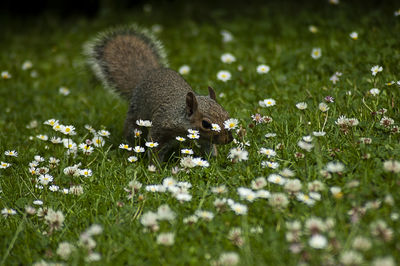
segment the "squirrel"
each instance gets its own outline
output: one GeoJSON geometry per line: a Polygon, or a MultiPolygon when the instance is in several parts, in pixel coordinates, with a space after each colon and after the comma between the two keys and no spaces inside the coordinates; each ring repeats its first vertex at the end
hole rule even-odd
{"type": "Polygon", "coordinates": [[[187,135],[189,129],[198,130],[200,135],[199,143],[202,151],[207,154],[217,155],[216,144],[227,144],[233,140],[232,133],[224,128],[224,122],[229,118],[229,114],[221,105],[217,103],[215,91],[209,86],[209,96],[198,96],[180,74],[169,68],[165,53],[162,44],[150,32],[135,25],[112,29],[101,33],[95,38],[85,44],[84,49],[88,62],[96,76],[100,79],[105,86],[129,101],[129,107],[125,121],[124,132],[126,139],[133,144],[135,130],[140,128],[135,122],[140,119],[152,121],[152,126],[150,130],[143,130],[148,139],[159,144],[156,152],[160,161],[165,161],[167,155],[179,147],[176,137],[187,135]],[[212,130],[212,124],[218,124],[220,128],[219,132],[212,130]]]}

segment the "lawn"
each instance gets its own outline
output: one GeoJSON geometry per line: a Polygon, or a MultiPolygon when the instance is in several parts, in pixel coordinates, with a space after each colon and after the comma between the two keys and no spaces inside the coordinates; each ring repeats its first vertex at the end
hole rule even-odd
{"type": "Polygon", "coordinates": [[[55,263],[70,265],[397,265],[400,261],[400,133],[399,129],[400,113],[400,5],[395,2],[307,1],[283,1],[250,5],[230,3],[188,3],[182,1],[131,5],[127,8],[102,1],[95,16],[73,15],[63,16],[50,10],[24,18],[5,13],[0,19],[2,27],[0,62],[0,237],[0,265],[51,265],[55,263]],[[195,141],[186,136],[180,147],[192,150],[200,165],[189,167],[185,153],[179,149],[169,161],[153,166],[147,155],[153,150],[145,146],[147,136],[142,135],[128,146],[122,130],[129,103],[104,88],[88,67],[83,51],[83,44],[104,29],[133,23],[148,29],[165,45],[170,68],[179,72],[198,94],[207,95],[209,85],[215,89],[219,103],[237,120],[232,126],[233,142],[218,147],[218,157],[210,157],[201,153],[195,141]],[[144,153],[127,150],[136,146],[144,147],[144,153]]]}

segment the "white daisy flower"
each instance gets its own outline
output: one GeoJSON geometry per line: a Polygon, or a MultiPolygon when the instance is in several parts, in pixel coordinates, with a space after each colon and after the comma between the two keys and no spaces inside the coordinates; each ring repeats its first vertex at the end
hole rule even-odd
{"type": "Polygon", "coordinates": [[[154,148],[158,146],[159,144],[156,142],[146,142],[145,145],[146,146],[150,148],[154,148]]]}
{"type": "Polygon", "coordinates": [[[180,142],[184,142],[186,139],[182,137],[178,136],[177,135],[176,140],[178,140],[180,142]]]}
{"type": "Polygon", "coordinates": [[[181,153],[187,155],[192,155],[194,153],[192,149],[181,149],[181,153]]]}
{"type": "Polygon", "coordinates": [[[119,147],[120,149],[124,149],[130,151],[132,150],[131,146],[130,148],[128,144],[120,144],[119,147]]]}
{"type": "Polygon", "coordinates": [[[259,101],[259,105],[262,107],[270,107],[275,105],[276,103],[277,102],[273,99],[269,98],[270,99],[265,99],[261,101],[259,101]]]}
{"type": "Polygon", "coordinates": [[[222,131],[221,130],[221,127],[217,124],[213,123],[212,126],[212,130],[218,132],[222,131]]]}
{"type": "Polygon", "coordinates": [[[371,72],[373,76],[377,76],[375,75],[377,74],[383,70],[383,67],[378,65],[376,65],[371,68],[371,72]]]}
{"type": "Polygon", "coordinates": [[[139,126],[148,127],[152,127],[152,122],[149,120],[142,120],[140,119],[136,121],[136,124],[139,126]]]}
{"type": "Polygon", "coordinates": [[[135,156],[131,156],[127,158],[128,161],[132,163],[137,161],[139,159],[135,156]]]}
{"type": "Polygon", "coordinates": [[[236,59],[233,55],[229,53],[224,53],[226,54],[222,54],[221,57],[221,61],[224,63],[230,64],[236,61],[236,59]]]}
{"type": "Polygon", "coordinates": [[[139,146],[135,146],[133,150],[135,151],[133,152],[139,153],[143,153],[145,150],[143,147],[139,146]]]}
{"type": "Polygon", "coordinates": [[[46,135],[39,134],[41,135],[37,135],[36,137],[41,140],[46,141],[48,140],[48,136],[46,135]]]}
{"type": "Polygon", "coordinates": [[[5,169],[11,166],[11,164],[10,163],[2,162],[1,160],[0,165],[0,169],[5,169]]]}
{"type": "Polygon", "coordinates": [[[238,119],[232,118],[229,119],[224,122],[224,128],[230,130],[235,129],[238,125],[239,122],[238,119]]]}
{"type": "Polygon", "coordinates": [[[66,96],[70,94],[70,90],[68,88],[64,87],[60,87],[59,89],[59,93],[62,95],[66,96]]]}
{"type": "Polygon", "coordinates": [[[186,65],[184,65],[180,67],[178,71],[181,75],[185,75],[189,74],[191,69],[190,66],[186,65]]]}
{"type": "Polygon", "coordinates": [[[18,157],[18,152],[17,152],[14,150],[8,150],[3,153],[7,156],[18,157]]]}
{"type": "Polygon", "coordinates": [[[358,33],[356,32],[351,32],[349,35],[351,39],[356,40],[358,39],[358,33]]]}
{"type": "Polygon", "coordinates": [[[320,58],[322,54],[321,52],[321,48],[313,48],[311,54],[311,56],[314,60],[315,58],[315,60],[320,58]]]}
{"type": "Polygon", "coordinates": [[[269,158],[276,156],[276,152],[272,149],[262,148],[259,151],[259,153],[265,155],[269,158]]]}
{"type": "Polygon", "coordinates": [[[106,144],[105,143],[104,139],[100,136],[95,136],[92,140],[93,145],[96,147],[102,147],[106,144]]]}
{"type": "Polygon", "coordinates": [[[218,72],[217,75],[217,79],[222,81],[225,82],[231,79],[231,73],[228,71],[222,70],[218,72]]]}
{"type": "Polygon", "coordinates": [[[265,74],[269,72],[270,71],[270,67],[267,65],[262,64],[262,65],[257,66],[257,73],[261,74],[265,74]]]}

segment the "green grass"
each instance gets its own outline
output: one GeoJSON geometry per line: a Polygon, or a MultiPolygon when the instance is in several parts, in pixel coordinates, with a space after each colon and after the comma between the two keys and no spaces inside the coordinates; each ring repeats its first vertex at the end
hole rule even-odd
{"type": "Polygon", "coordinates": [[[92,223],[100,224],[104,232],[93,237],[97,244],[93,251],[101,254],[99,265],[206,265],[214,263],[223,252],[237,252],[241,265],[345,264],[343,254],[355,250],[366,265],[379,258],[388,257],[399,263],[399,224],[400,202],[399,173],[386,172],[382,164],[389,159],[400,161],[399,134],[394,134],[379,124],[383,115],[370,113],[383,108],[387,109],[385,116],[394,119],[394,125],[399,125],[399,86],[385,83],[399,80],[400,66],[400,20],[392,14],[399,6],[389,2],[380,5],[376,3],[330,5],[324,1],[301,5],[285,1],[253,7],[225,3],[217,6],[194,4],[154,5],[150,14],[144,12],[141,6],[128,10],[101,9],[99,15],[92,19],[81,17],[64,19],[47,13],[24,23],[7,15],[1,19],[3,40],[0,44],[0,71],[9,71],[12,79],[0,79],[0,161],[11,163],[10,167],[0,170],[0,209],[9,208],[16,210],[16,215],[0,218],[0,265],[28,265],[42,260],[77,265],[87,263],[88,250],[77,245],[80,236],[92,223]],[[192,70],[185,78],[197,93],[206,94],[208,85],[226,95],[218,101],[246,131],[245,141],[249,141],[249,160],[233,164],[227,156],[234,143],[219,147],[218,158],[208,158],[209,168],[195,168],[172,175],[172,169],[180,164],[178,159],[165,164],[156,172],[148,172],[148,156],[139,156],[139,162],[130,163],[126,160],[132,154],[117,147],[125,142],[122,129],[128,104],[102,88],[86,66],[82,51],[82,44],[98,32],[111,26],[137,23],[147,28],[159,23],[163,30],[156,35],[165,44],[171,68],[176,70],[186,63],[192,70]],[[265,189],[272,193],[283,192],[289,197],[289,205],[282,209],[273,208],[267,199],[257,199],[252,202],[240,199],[236,188],[247,187],[258,177],[276,173],[285,168],[290,168],[301,182],[303,194],[309,192],[307,185],[316,179],[326,185],[319,200],[312,207],[300,202],[280,185],[268,183],[265,189]],[[42,123],[52,117],[67,125],[74,125],[78,134],[71,138],[78,144],[92,137],[84,127],[87,123],[99,130],[103,128],[111,132],[104,147],[98,148],[90,155],[67,156],[65,147],[36,139],[37,134],[64,137],[42,123]],[[63,188],[81,184],[85,193],[78,196],[34,188],[36,177],[29,172],[29,164],[37,155],[60,158],[60,164],[49,172],[54,178],[53,183],[63,188]],[[169,193],[150,193],[143,188],[147,185],[159,184],[169,175],[179,181],[191,182],[191,202],[180,203],[169,193]],[[25,214],[25,206],[32,205],[35,199],[43,200],[43,206],[62,212],[66,219],[61,228],[52,232],[41,216],[25,214]],[[309,245],[310,234],[304,224],[312,217],[334,220],[332,228],[321,233],[329,241],[325,249],[315,249],[309,245]],[[156,212],[158,207],[167,203],[177,216],[172,222],[160,221],[158,232],[146,232],[139,219],[148,211],[156,212]],[[237,215],[227,207],[227,211],[219,213],[212,203],[218,198],[228,198],[248,206],[248,215],[237,215]],[[300,253],[292,253],[286,235],[289,231],[286,222],[301,221],[302,233],[296,243],[302,247],[300,253]],[[261,162],[268,159],[257,152],[262,147],[276,149],[277,155],[272,160],[280,163],[279,169],[261,168],[261,162]],[[89,178],[65,176],[63,169],[78,163],[94,172],[89,178]],[[361,122],[345,135],[335,123],[340,114],[356,118],[361,122]],[[326,136],[313,138],[314,149],[307,153],[296,144],[302,137],[323,129],[326,136]],[[210,221],[201,220],[191,226],[182,221],[199,209],[211,211],[216,216],[210,221]],[[345,164],[345,170],[329,179],[319,172],[332,160],[345,164]],[[376,236],[370,226],[382,219],[393,233],[391,240],[376,236]],[[58,246],[64,240],[78,247],[66,262],[56,254],[58,246]],[[129,201],[125,189],[133,178],[144,184],[138,193],[129,201]],[[156,241],[158,234],[173,231],[176,240],[172,246],[159,245],[156,241]],[[370,206],[372,202],[380,202],[378,208],[367,208],[357,223],[352,223],[349,211],[370,206]],[[230,229],[241,227],[243,244],[240,248],[228,239],[230,229]],[[353,244],[355,238],[360,236],[370,239],[371,249],[357,251],[353,244]],[[254,126],[251,115],[256,113],[271,116],[274,122],[254,126]],[[317,105],[329,95],[335,98],[327,113],[320,112],[317,105]],[[225,83],[216,79],[219,70],[229,70],[233,77],[225,83]],[[236,56],[236,62],[229,64],[222,63],[219,56],[228,52],[236,56]],[[258,101],[272,97],[278,104],[268,108],[259,107],[258,101]],[[233,42],[223,43],[220,30],[229,30],[234,36],[233,42]],[[228,192],[219,196],[211,192],[211,187],[226,185],[228,192]],[[265,75],[257,74],[256,67],[265,63],[272,69],[265,75]],[[311,56],[311,49],[320,47],[323,55],[316,61],[311,56]],[[343,195],[337,199],[330,191],[330,187],[341,187],[343,195]],[[344,73],[335,85],[328,79],[337,71],[344,73]],[[373,77],[370,70],[373,65],[381,65],[384,70],[373,77]],[[33,69],[24,71],[20,68],[27,59],[33,63],[33,69]],[[72,92],[67,96],[59,95],[58,88],[66,86],[72,92]],[[308,109],[301,111],[294,105],[299,102],[307,102],[308,109]],[[372,144],[359,144],[360,137],[371,137],[372,144]],[[17,150],[18,158],[6,156],[5,150],[17,150]],[[367,93],[372,88],[380,88],[378,97],[367,93]],[[352,40],[348,35],[354,31],[358,32],[359,40],[352,40]],[[319,30],[314,34],[307,29],[314,24],[319,30]],[[277,133],[275,138],[265,139],[264,134],[277,133]],[[262,233],[253,233],[251,228],[262,227],[262,233]],[[37,121],[37,127],[27,128],[31,121],[37,121]],[[303,159],[295,158],[297,152],[305,154],[303,159]],[[31,70],[37,71],[37,78],[31,78],[31,70]],[[358,186],[351,187],[352,181],[359,181],[358,186]]]}

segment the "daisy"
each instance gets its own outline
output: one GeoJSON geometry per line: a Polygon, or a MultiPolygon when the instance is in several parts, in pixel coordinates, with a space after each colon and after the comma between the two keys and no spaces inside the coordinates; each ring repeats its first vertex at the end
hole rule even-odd
{"type": "Polygon", "coordinates": [[[71,125],[66,125],[68,126],[62,126],[61,128],[61,132],[66,135],[76,135],[75,128],[75,127],[71,125]]]}
{"type": "Polygon", "coordinates": [[[373,76],[377,76],[375,75],[377,74],[383,70],[382,66],[376,65],[371,68],[371,72],[373,76]]]}
{"type": "Polygon", "coordinates": [[[276,103],[277,102],[273,99],[272,99],[268,98],[270,99],[265,99],[261,101],[259,101],[259,105],[262,107],[270,107],[275,105],[276,103]]]}
{"type": "Polygon", "coordinates": [[[59,89],[59,93],[62,95],[66,96],[70,94],[70,90],[68,88],[64,87],[60,87],[59,89]]]}
{"type": "Polygon", "coordinates": [[[356,40],[358,39],[358,33],[356,32],[351,32],[349,35],[351,39],[356,40]]]}
{"type": "Polygon", "coordinates": [[[94,150],[94,148],[90,146],[85,143],[81,143],[79,146],[79,147],[82,151],[83,153],[87,154],[91,154],[94,150]]]}
{"type": "Polygon", "coordinates": [[[44,158],[39,155],[35,155],[34,158],[35,161],[38,162],[43,162],[46,160],[44,158]]]}
{"type": "Polygon", "coordinates": [[[10,163],[2,162],[1,160],[0,165],[0,169],[5,169],[11,166],[11,164],[10,163]]]}
{"type": "Polygon", "coordinates": [[[8,150],[3,153],[7,156],[18,157],[18,152],[14,151],[16,150],[9,151],[11,150],[8,150]]]}
{"type": "Polygon", "coordinates": [[[316,33],[318,32],[318,28],[316,26],[312,25],[311,24],[308,28],[310,32],[315,34],[316,33]]]}
{"type": "Polygon", "coordinates": [[[62,125],[58,123],[57,123],[53,125],[53,130],[58,132],[62,131],[63,125],[62,125]]]}
{"type": "Polygon", "coordinates": [[[339,162],[330,162],[326,165],[325,169],[327,169],[325,170],[331,173],[343,172],[345,167],[343,163],[339,162]]]}
{"type": "Polygon", "coordinates": [[[119,147],[120,149],[124,149],[130,151],[132,150],[131,146],[130,148],[128,144],[120,144],[119,147]]]}
{"type": "Polygon", "coordinates": [[[38,178],[38,182],[43,185],[46,185],[53,181],[53,177],[51,175],[47,174],[43,175],[40,175],[38,178]]]}
{"type": "Polygon", "coordinates": [[[141,136],[142,135],[142,131],[137,129],[134,129],[134,137],[137,138],[141,136]]]}
{"type": "Polygon", "coordinates": [[[43,135],[42,134],[35,136],[39,139],[46,141],[48,140],[48,136],[47,135],[43,135]]]}
{"type": "Polygon", "coordinates": [[[174,194],[174,196],[177,200],[182,202],[184,201],[189,202],[187,201],[191,201],[192,197],[190,194],[186,193],[183,193],[182,192],[174,194]]]}
{"type": "Polygon", "coordinates": [[[190,133],[186,136],[190,139],[199,139],[200,138],[199,134],[191,133],[190,133]]]}
{"type": "Polygon", "coordinates": [[[236,59],[233,55],[229,53],[224,53],[226,54],[222,54],[221,57],[221,61],[224,63],[230,64],[236,61],[236,59]]]}
{"type": "Polygon", "coordinates": [[[383,167],[386,172],[400,173],[400,162],[395,160],[388,160],[383,163],[383,167]]]}
{"type": "Polygon", "coordinates": [[[269,72],[270,71],[270,67],[267,65],[262,64],[262,65],[257,66],[257,73],[261,74],[265,74],[269,72]]]}
{"type": "Polygon", "coordinates": [[[218,132],[222,131],[221,130],[221,127],[217,124],[213,123],[212,126],[212,130],[218,132]]]}
{"type": "Polygon", "coordinates": [[[160,233],[157,237],[157,241],[156,239],[157,244],[163,245],[166,246],[170,246],[174,244],[175,234],[173,233],[160,233]]]}
{"type": "Polygon", "coordinates": [[[214,193],[218,194],[222,194],[227,192],[227,189],[225,185],[223,185],[216,187],[212,187],[211,192],[214,193]]]}
{"type": "Polygon", "coordinates": [[[341,72],[335,72],[335,74],[330,77],[330,81],[334,84],[335,84],[339,81],[339,77],[343,75],[342,74],[341,72]]]}
{"type": "Polygon", "coordinates": [[[139,126],[148,127],[152,127],[152,122],[149,120],[142,120],[140,119],[136,121],[136,124],[139,126]]]}
{"type": "Polygon", "coordinates": [[[194,158],[193,161],[194,164],[198,166],[205,167],[209,167],[209,163],[207,161],[200,158],[194,158]]]}
{"type": "Polygon", "coordinates": [[[307,151],[308,152],[310,152],[314,146],[314,144],[300,140],[298,143],[297,143],[300,148],[307,151]]]}
{"type": "Polygon", "coordinates": [[[321,56],[321,49],[319,48],[313,48],[311,53],[311,57],[316,60],[320,58],[321,56]]]}
{"type": "Polygon", "coordinates": [[[1,77],[4,79],[10,79],[12,77],[10,73],[7,71],[2,71],[1,73],[1,77]]]}
{"type": "Polygon", "coordinates": [[[289,203],[289,201],[286,195],[287,194],[281,193],[272,193],[269,199],[269,204],[273,207],[278,209],[285,208],[289,203]]]}
{"type": "Polygon", "coordinates": [[[217,75],[217,79],[222,81],[225,82],[231,79],[231,73],[228,71],[222,70],[218,72],[217,75]]]}
{"type": "Polygon", "coordinates": [[[315,249],[323,249],[327,246],[328,242],[325,236],[319,234],[315,234],[313,235],[312,235],[308,242],[310,246],[311,247],[315,249]]]}
{"type": "Polygon", "coordinates": [[[325,103],[321,102],[318,107],[321,112],[327,112],[329,109],[328,105],[325,103]]]}
{"type": "Polygon", "coordinates": [[[260,190],[261,189],[267,185],[267,182],[265,178],[263,177],[259,177],[257,178],[251,182],[251,187],[256,190],[260,190]]]}
{"type": "Polygon", "coordinates": [[[380,91],[378,88],[371,88],[373,89],[369,90],[369,93],[374,96],[375,96],[379,95],[380,91]]]}
{"type": "Polygon", "coordinates": [[[131,156],[127,158],[128,161],[132,163],[137,161],[139,159],[135,156],[131,156]]]}
{"type": "Polygon", "coordinates": [[[32,68],[33,65],[31,61],[27,60],[29,61],[25,61],[22,66],[22,70],[27,70],[31,68],[32,68]]]}
{"type": "Polygon", "coordinates": [[[239,121],[236,119],[234,118],[233,118],[226,120],[224,123],[224,128],[230,130],[235,129],[238,125],[239,121]]]}
{"type": "Polygon", "coordinates": [[[80,175],[84,177],[88,177],[92,176],[92,171],[89,169],[84,169],[80,170],[80,175]]]}
{"type": "Polygon", "coordinates": [[[330,191],[335,198],[338,199],[342,198],[343,196],[343,194],[340,187],[339,187],[334,186],[330,188],[330,191]]]}
{"type": "Polygon", "coordinates": [[[90,125],[87,124],[84,126],[85,128],[86,129],[91,133],[94,134],[96,134],[96,130],[90,125]]]}
{"type": "Polygon", "coordinates": [[[248,160],[248,152],[246,150],[239,147],[236,147],[231,149],[228,155],[228,158],[232,160],[233,162],[237,162],[244,161],[248,160]]]}
{"type": "Polygon", "coordinates": [[[308,106],[307,103],[303,102],[300,102],[296,104],[296,107],[300,110],[305,110],[307,107],[308,106]]]}
{"type": "Polygon", "coordinates": [[[145,150],[143,147],[139,146],[135,146],[133,150],[135,151],[133,152],[139,153],[143,153],[145,150]]]}
{"type": "Polygon", "coordinates": [[[205,220],[208,221],[212,220],[214,218],[214,214],[212,212],[201,210],[197,210],[195,213],[196,216],[205,220]]]}
{"type": "Polygon", "coordinates": [[[106,130],[101,130],[97,132],[98,135],[104,137],[109,137],[110,136],[110,132],[106,130]]]}
{"type": "Polygon", "coordinates": [[[182,154],[191,155],[194,153],[193,150],[189,149],[182,149],[181,152],[182,154]]]}
{"type": "Polygon", "coordinates": [[[15,213],[17,212],[13,209],[9,208],[3,208],[1,212],[1,213],[6,219],[9,216],[17,214],[15,213]]]}
{"type": "Polygon", "coordinates": [[[286,183],[286,179],[283,177],[277,174],[272,174],[268,176],[268,182],[280,185],[284,185],[286,183]]]}
{"type": "Polygon", "coordinates": [[[159,144],[156,142],[146,142],[145,145],[146,146],[150,148],[154,148],[158,146],[159,144]]]}
{"type": "Polygon", "coordinates": [[[313,199],[308,195],[302,193],[298,193],[296,196],[297,200],[306,204],[309,206],[313,206],[314,205],[316,201],[313,199]]]}
{"type": "Polygon", "coordinates": [[[59,123],[59,121],[54,119],[50,119],[44,122],[45,125],[49,125],[53,127],[54,125],[58,125],[59,123]]]}
{"type": "Polygon", "coordinates": [[[181,75],[185,75],[189,74],[191,69],[190,66],[186,65],[182,65],[179,69],[178,71],[181,75]]]}
{"type": "Polygon", "coordinates": [[[261,148],[259,151],[259,153],[265,155],[269,158],[276,156],[276,152],[272,149],[261,148]]]}
{"type": "Polygon", "coordinates": [[[237,190],[239,195],[241,199],[245,199],[250,202],[254,201],[256,198],[256,194],[250,189],[243,187],[239,187],[237,190]]]}
{"type": "Polygon", "coordinates": [[[166,188],[164,186],[160,185],[147,185],[145,188],[146,191],[151,192],[165,192],[166,190],[166,188]]]}
{"type": "Polygon", "coordinates": [[[261,164],[262,167],[268,167],[272,169],[275,169],[279,167],[279,163],[275,162],[266,161],[262,161],[261,164]]]}
{"type": "Polygon", "coordinates": [[[176,140],[178,140],[180,142],[184,142],[186,139],[182,137],[178,136],[177,135],[176,140]]]}
{"type": "Polygon", "coordinates": [[[74,143],[72,139],[63,139],[63,143],[64,147],[71,150],[75,150],[77,148],[77,144],[75,142],[74,143]]]}
{"type": "Polygon", "coordinates": [[[259,198],[267,199],[270,198],[270,194],[271,195],[269,191],[261,189],[261,190],[256,191],[256,197],[259,198]]]}
{"type": "Polygon", "coordinates": [[[248,209],[246,205],[237,203],[233,203],[235,204],[230,205],[230,207],[235,213],[235,214],[239,215],[243,215],[247,214],[248,209]]]}
{"type": "Polygon", "coordinates": [[[59,190],[59,186],[55,185],[51,185],[50,187],[49,185],[49,190],[53,192],[57,192],[59,190]]]}
{"type": "Polygon", "coordinates": [[[221,30],[220,34],[222,35],[223,39],[222,41],[225,43],[230,42],[234,39],[233,34],[226,30],[221,30]]]}
{"type": "Polygon", "coordinates": [[[106,144],[105,143],[104,139],[100,136],[95,136],[92,140],[93,145],[96,147],[102,147],[106,144]]]}

